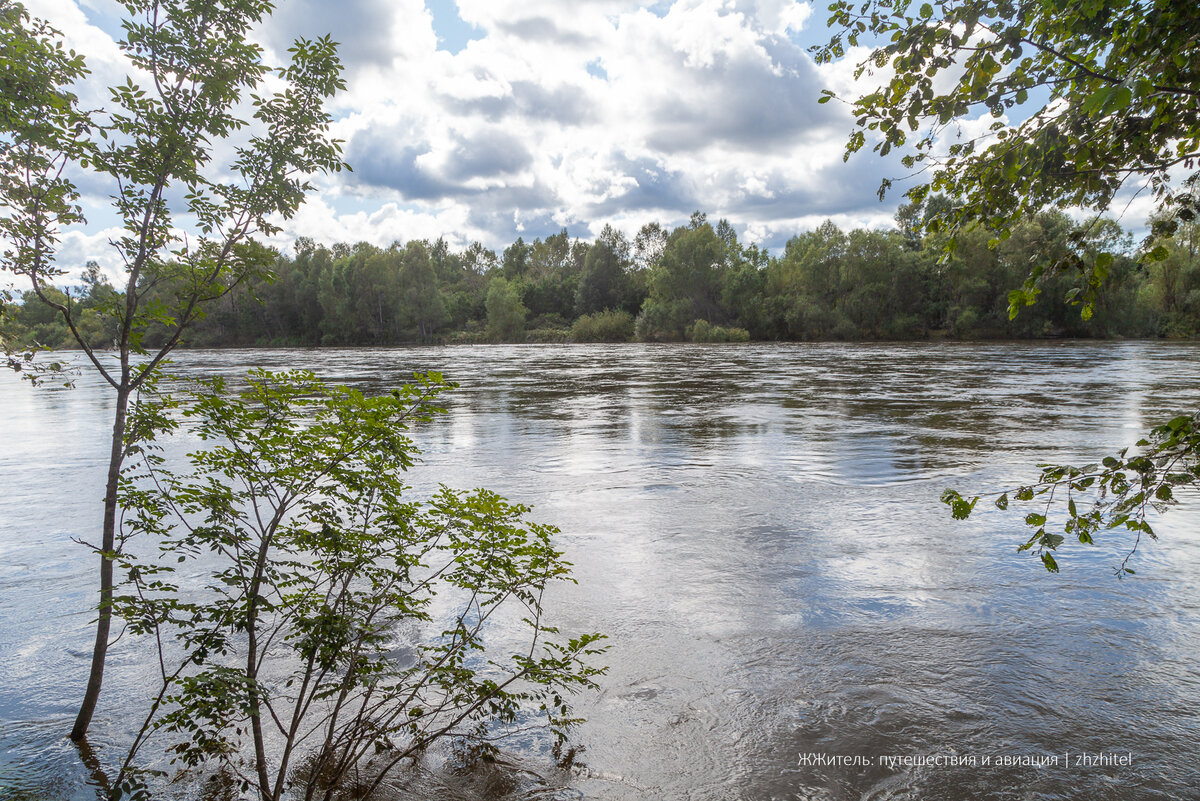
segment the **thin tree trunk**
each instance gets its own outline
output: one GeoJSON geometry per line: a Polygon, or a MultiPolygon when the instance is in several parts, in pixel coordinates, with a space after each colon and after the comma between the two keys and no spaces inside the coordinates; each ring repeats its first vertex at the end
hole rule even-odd
{"type": "Polygon", "coordinates": [[[276,797],[267,769],[265,742],[262,726],[261,703],[257,681],[257,663],[258,651],[255,610],[256,600],[253,596],[250,601],[251,612],[247,629],[248,635],[246,666],[246,674],[249,699],[249,708],[256,769],[261,798],[265,801],[276,797]]]}
{"type": "Polygon", "coordinates": [[[247,684],[249,713],[257,774],[261,798],[265,801],[278,798],[282,790],[282,783],[272,787],[268,771],[262,722],[261,701],[257,679],[257,671],[259,657],[257,634],[257,615],[260,595],[273,537],[276,527],[286,512],[286,503],[282,502],[263,533],[250,583],[246,593],[248,605],[244,622],[247,633],[247,651],[245,673],[247,684]]]}
{"type": "Polygon", "coordinates": [[[118,485],[124,456],[124,441],[129,393],[127,377],[123,376],[122,386],[118,387],[105,497],[99,575],[100,596],[95,640],[90,671],[84,698],[70,734],[72,740],[79,741],[84,738],[93,716],[102,685],[103,675],[111,628],[111,607],[113,588],[113,561],[111,555],[115,548],[115,541],[118,485]]]}

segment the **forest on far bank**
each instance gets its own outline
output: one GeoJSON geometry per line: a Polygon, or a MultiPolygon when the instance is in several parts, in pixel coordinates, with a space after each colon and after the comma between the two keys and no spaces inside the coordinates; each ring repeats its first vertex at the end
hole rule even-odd
{"type": "MultiPolygon", "coordinates": [[[[658,223],[645,224],[633,240],[608,226],[593,243],[571,238],[566,230],[528,243],[520,238],[498,254],[477,243],[457,253],[443,239],[396,242],[384,249],[365,243],[324,246],[301,238],[290,255],[279,254],[271,284],[235,286],[208,306],[208,314],[190,330],[184,344],[195,346],[377,346],[409,343],[691,341],[821,341],[1083,337],[1193,337],[1200,333],[1200,222],[1181,222],[1172,235],[1153,238],[1141,247],[1165,247],[1167,258],[1140,263],[1130,235],[1111,219],[1079,225],[1060,212],[1050,210],[1020,223],[1008,239],[992,247],[983,228],[959,235],[953,257],[942,259],[944,238],[924,232],[924,223],[947,202],[936,196],[926,204],[901,206],[894,229],[842,231],[831,222],[792,238],[778,257],[752,244],[744,246],[727,220],[712,225],[701,212],[671,232],[658,223]],[[1118,252],[1088,320],[1066,299],[1072,276],[1046,278],[1038,302],[1010,321],[1009,292],[1021,285],[1033,264],[1073,256],[1086,262],[1101,251],[1118,252]]],[[[91,263],[82,285],[58,292],[60,301],[78,305],[80,331],[92,347],[103,348],[114,339],[123,297],[91,263]]],[[[23,303],[14,304],[0,334],[8,342],[70,348],[74,343],[60,315],[27,293],[23,303]]],[[[168,300],[173,288],[168,281],[142,288],[148,300],[168,300]]]]}

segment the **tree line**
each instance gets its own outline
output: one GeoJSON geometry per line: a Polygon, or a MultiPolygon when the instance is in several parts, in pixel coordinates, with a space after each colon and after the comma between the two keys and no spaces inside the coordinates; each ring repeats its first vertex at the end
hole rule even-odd
{"type": "MultiPolygon", "coordinates": [[[[1059,211],[1045,211],[1019,222],[1001,242],[981,227],[958,235],[951,255],[945,255],[946,236],[926,232],[926,225],[949,205],[936,195],[925,202],[902,205],[891,230],[842,230],[831,221],[791,239],[779,255],[740,241],[732,225],[722,218],[715,226],[699,211],[686,224],[669,231],[658,223],[646,223],[632,240],[608,225],[593,243],[571,238],[567,230],[529,242],[519,238],[499,254],[477,243],[457,252],[444,239],[397,242],[383,249],[367,243],[322,245],[305,238],[275,260],[273,282],[239,285],[212,303],[187,336],[191,346],[365,346],[410,343],[612,341],[820,341],[1074,337],[1191,337],[1200,332],[1200,222],[1175,220],[1141,246],[1167,256],[1142,262],[1129,234],[1108,218],[1078,224],[1059,211]],[[1071,297],[1073,276],[1046,276],[1037,302],[1010,320],[1010,295],[1037,262],[1070,260],[1091,264],[1107,252],[1119,255],[1102,259],[1105,274],[1087,320],[1071,297]]],[[[122,296],[91,263],[80,286],[58,291],[58,301],[78,306],[78,327],[96,348],[115,338],[115,319],[98,312],[119,303],[122,296]]],[[[30,298],[15,308],[2,333],[7,340],[69,348],[72,337],[54,310],[30,298]]],[[[168,330],[167,322],[145,334],[150,345],[168,330]]],[[[169,296],[169,282],[153,292],[169,296]]]]}

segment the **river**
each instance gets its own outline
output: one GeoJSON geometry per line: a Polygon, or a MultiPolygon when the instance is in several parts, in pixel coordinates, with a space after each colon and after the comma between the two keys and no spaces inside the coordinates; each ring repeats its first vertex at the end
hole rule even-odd
{"type": "MultiPolygon", "coordinates": [[[[611,638],[601,692],[577,698],[583,764],[555,797],[724,801],[728,799],[1200,799],[1200,503],[1188,501],[1156,522],[1161,540],[1141,546],[1128,580],[1112,576],[1129,541],[1106,533],[1095,548],[1064,547],[1057,576],[1015,548],[1026,537],[1021,513],[981,509],[969,522],[954,521],[938,499],[944,487],[987,492],[1033,479],[1039,462],[1092,459],[1134,442],[1147,425],[1200,405],[1200,345],[1167,343],[1064,342],[1059,343],[682,346],[479,346],[366,350],[239,350],[178,352],[173,370],[190,374],[240,376],[250,366],[312,369],[327,380],[381,392],[417,370],[438,369],[462,386],[448,397],[448,414],[416,434],[425,460],[412,474],[414,485],[484,486],[534,508],[534,518],[555,524],[579,584],[557,590],[550,608],[563,631],[603,631],[611,638]]],[[[0,476],[0,800],[91,798],[74,750],[63,738],[83,689],[90,647],[93,558],[71,538],[89,539],[98,528],[112,396],[85,370],[71,389],[0,377],[0,476]]],[[[120,740],[144,692],[135,679],[148,654],[127,639],[115,645],[93,736],[101,751],[120,740]]]]}

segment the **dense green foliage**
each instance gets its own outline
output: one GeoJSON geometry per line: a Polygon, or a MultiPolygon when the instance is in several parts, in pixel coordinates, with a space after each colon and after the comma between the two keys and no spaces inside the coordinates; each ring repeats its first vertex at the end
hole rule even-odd
{"type": "Polygon", "coordinates": [[[634,335],[635,321],[632,315],[622,309],[610,309],[592,314],[585,314],[576,319],[571,328],[571,339],[576,342],[628,342],[634,335]]]}
{"type": "MultiPolygon", "coordinates": [[[[893,150],[903,152],[902,163],[925,179],[906,192],[917,203],[935,191],[953,198],[936,223],[954,235],[981,223],[997,242],[1015,233],[1014,226],[1049,207],[1086,209],[1098,215],[1108,212],[1122,187],[1147,191],[1160,207],[1188,223],[1200,212],[1195,159],[1200,153],[1200,66],[1195,35],[1200,26],[1200,5],[1172,0],[1081,2],[1074,0],[838,0],[829,6],[832,39],[816,51],[819,62],[846,56],[846,46],[867,45],[873,49],[858,65],[857,75],[881,73],[878,87],[850,100],[858,127],[847,144],[847,156],[869,144],[883,156],[893,150]]],[[[1042,273],[1066,272],[1074,278],[1074,297],[1088,306],[1108,274],[1112,251],[1103,251],[1086,260],[1067,253],[1031,263],[1029,284],[1013,298],[1014,307],[1033,302],[1042,273]]],[[[821,103],[837,97],[827,89],[821,103]]]]}
{"type": "Polygon", "coordinates": [[[527,310],[520,298],[517,286],[502,277],[496,276],[490,280],[485,301],[487,320],[487,332],[490,339],[497,341],[516,341],[522,338],[525,326],[527,310]]]}
{"type": "MultiPolygon", "coordinates": [[[[88,120],[75,109],[76,97],[67,87],[87,74],[83,59],[63,46],[55,30],[42,21],[31,18],[20,3],[0,0],[0,215],[0,268],[39,262],[40,252],[57,240],[59,226],[71,224],[83,219],[74,188],[61,174],[78,152],[77,138],[87,135],[88,120]]],[[[16,369],[36,369],[30,341],[20,350],[0,331],[0,342],[9,366],[16,369]]],[[[0,325],[12,312],[12,292],[0,285],[0,325]]],[[[57,292],[53,301],[62,304],[62,292],[57,292]]]]}
{"type": "MultiPolygon", "coordinates": [[[[778,257],[741,243],[723,221],[715,228],[700,215],[663,238],[661,250],[642,261],[623,236],[609,228],[591,245],[558,234],[529,244],[519,240],[499,259],[479,245],[454,253],[443,240],[376,247],[366,244],[323,247],[302,239],[291,256],[279,256],[274,265],[275,283],[231,292],[214,303],[186,340],[191,345],[362,345],[470,341],[629,341],[850,340],[868,339],[1192,336],[1200,332],[1200,224],[1181,222],[1149,243],[1168,256],[1140,266],[1128,236],[1111,220],[1079,226],[1059,212],[1044,212],[1013,226],[1009,237],[993,246],[981,228],[960,234],[955,254],[943,260],[944,233],[921,234],[921,223],[945,203],[937,196],[924,204],[901,207],[895,230],[840,230],[830,222],[792,238],[778,257]],[[1087,321],[1067,299],[1068,276],[1047,277],[1041,301],[1010,320],[1009,292],[1024,280],[1031,262],[1048,254],[1089,259],[1102,251],[1118,251],[1087,321]]],[[[7,336],[62,347],[72,342],[61,321],[29,298],[7,325],[7,336]]],[[[82,332],[96,348],[113,335],[93,306],[120,293],[100,281],[95,270],[74,294],[82,332]]],[[[147,333],[149,343],[168,336],[165,329],[147,333]]]]}
{"type": "MultiPolygon", "coordinates": [[[[436,741],[451,738],[493,751],[505,731],[544,725],[561,741],[572,722],[564,695],[591,686],[602,670],[587,662],[602,651],[595,633],[562,640],[545,620],[541,597],[552,582],[571,580],[569,565],[550,542],[557,529],[527,520],[527,510],[485,490],[462,492],[443,487],[427,500],[414,500],[404,478],[418,451],[406,432],[413,422],[429,419],[446,384],[434,373],[379,398],[323,384],[310,373],[256,373],[243,393],[231,397],[219,379],[208,383],[186,402],[182,415],[189,433],[206,444],[191,455],[188,472],[168,470],[153,439],[139,439],[122,478],[120,503],[126,512],[117,555],[125,576],[113,608],[145,646],[157,650],[160,685],[146,700],[145,722],[112,786],[110,797],[147,797],[154,773],[138,769],[139,755],[151,737],[159,739],[181,770],[217,766],[262,800],[368,797],[395,767],[436,741]]],[[[177,402],[152,393],[137,404],[130,431],[150,435],[178,425],[177,402]]]]}

